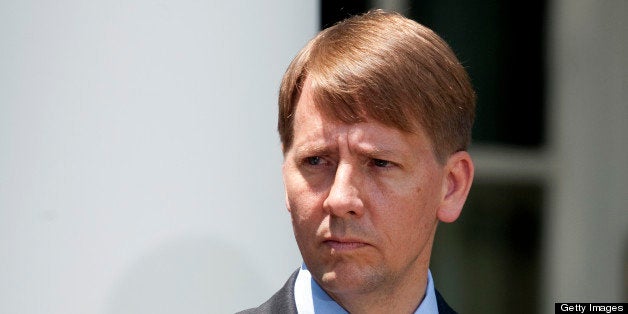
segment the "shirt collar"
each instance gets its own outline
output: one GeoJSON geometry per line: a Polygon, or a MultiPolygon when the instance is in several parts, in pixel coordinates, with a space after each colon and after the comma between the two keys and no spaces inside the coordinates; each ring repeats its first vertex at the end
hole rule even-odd
{"type": "MultiPolygon", "coordinates": [[[[298,313],[301,314],[327,313],[334,314],[346,314],[348,312],[335,302],[312,278],[310,273],[305,264],[302,264],[296,279],[294,291],[295,301],[298,313]]],[[[433,281],[431,273],[428,268],[428,277],[425,296],[419,307],[415,310],[414,314],[437,314],[438,310],[433,281]]]]}

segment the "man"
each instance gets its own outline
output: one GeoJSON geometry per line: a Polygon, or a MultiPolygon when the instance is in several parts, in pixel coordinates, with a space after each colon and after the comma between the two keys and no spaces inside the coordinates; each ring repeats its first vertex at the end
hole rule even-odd
{"type": "Polygon", "coordinates": [[[400,15],[378,10],[350,18],[321,32],[300,51],[287,70],[280,88],[278,125],[284,156],[283,173],[287,208],[291,215],[294,233],[304,264],[272,298],[251,313],[454,313],[435,290],[428,267],[436,228],[439,221],[452,222],[458,218],[471,185],[474,168],[467,150],[474,116],[475,97],[467,74],[445,42],[429,29],[400,15]]]}

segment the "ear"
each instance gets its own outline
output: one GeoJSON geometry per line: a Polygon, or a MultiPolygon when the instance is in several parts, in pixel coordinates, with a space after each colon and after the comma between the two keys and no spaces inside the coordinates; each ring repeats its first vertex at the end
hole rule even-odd
{"type": "Polygon", "coordinates": [[[448,223],[455,221],[459,217],[473,181],[474,173],[474,166],[470,155],[465,151],[461,151],[453,154],[449,157],[444,168],[445,174],[445,180],[443,180],[443,198],[437,212],[437,216],[440,221],[448,223]]]}

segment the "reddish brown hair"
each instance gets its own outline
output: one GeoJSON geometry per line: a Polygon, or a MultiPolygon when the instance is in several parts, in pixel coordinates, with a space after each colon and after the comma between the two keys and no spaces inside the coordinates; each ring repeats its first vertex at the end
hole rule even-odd
{"type": "Polygon", "coordinates": [[[430,29],[398,14],[375,10],[362,15],[352,17],[322,31],[299,52],[286,71],[280,87],[278,129],[285,153],[291,146],[293,138],[293,120],[303,84],[307,76],[310,82],[316,105],[324,114],[347,123],[357,123],[369,118],[407,132],[424,131],[431,139],[436,157],[442,162],[453,152],[467,149],[470,141],[475,109],[475,96],[468,75],[448,45],[430,29]]]}

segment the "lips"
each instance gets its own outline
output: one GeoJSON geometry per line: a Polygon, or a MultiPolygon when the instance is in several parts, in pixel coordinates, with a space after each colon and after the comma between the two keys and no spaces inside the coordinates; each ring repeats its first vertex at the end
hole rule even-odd
{"type": "Polygon", "coordinates": [[[336,251],[350,251],[359,249],[370,245],[364,241],[357,239],[330,238],[323,241],[323,244],[327,246],[336,251]]]}

